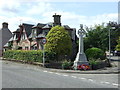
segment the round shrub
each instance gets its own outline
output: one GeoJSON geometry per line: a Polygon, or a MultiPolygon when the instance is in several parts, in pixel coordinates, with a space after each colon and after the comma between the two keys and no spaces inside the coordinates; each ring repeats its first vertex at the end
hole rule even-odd
{"type": "Polygon", "coordinates": [[[53,27],[49,32],[46,37],[47,41],[47,43],[45,45],[45,50],[49,52],[55,53],[55,54],[57,58],[56,59],[61,61],[61,58],[59,57],[63,57],[65,55],[71,55],[72,49],[72,43],[71,38],[68,31],[64,29],[66,28],[63,27],[58,25],[58,26],[53,27]]]}
{"type": "Polygon", "coordinates": [[[105,59],[105,55],[104,51],[99,48],[90,48],[85,51],[85,52],[88,59],[89,61],[91,58],[96,59],[100,59],[98,58],[103,59],[105,59]]]}

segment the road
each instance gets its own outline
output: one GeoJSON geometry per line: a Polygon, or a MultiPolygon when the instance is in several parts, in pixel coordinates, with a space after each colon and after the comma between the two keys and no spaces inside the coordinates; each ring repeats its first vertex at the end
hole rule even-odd
{"type": "Polygon", "coordinates": [[[118,75],[116,74],[83,74],[74,74],[50,72],[49,70],[36,66],[26,64],[22,64],[8,61],[2,61],[2,88],[118,88],[118,75]]]}

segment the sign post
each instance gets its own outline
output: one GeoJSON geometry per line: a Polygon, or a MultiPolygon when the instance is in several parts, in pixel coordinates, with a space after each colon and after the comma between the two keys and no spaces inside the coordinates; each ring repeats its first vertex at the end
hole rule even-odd
{"type": "Polygon", "coordinates": [[[44,45],[45,45],[47,41],[46,38],[44,38],[42,39],[43,49],[43,68],[45,65],[45,54],[44,49],[45,49],[44,45]]]}

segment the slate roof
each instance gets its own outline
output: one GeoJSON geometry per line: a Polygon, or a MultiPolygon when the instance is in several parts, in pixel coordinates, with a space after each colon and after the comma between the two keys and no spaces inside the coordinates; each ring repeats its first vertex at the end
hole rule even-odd
{"type": "Polygon", "coordinates": [[[20,32],[20,31],[19,27],[17,30],[12,33],[20,32]]]}
{"type": "Polygon", "coordinates": [[[4,47],[8,47],[8,43],[7,42],[4,46],[4,47]]]}
{"type": "Polygon", "coordinates": [[[52,25],[47,24],[42,28],[45,29],[52,28],[52,25]]]}
{"type": "Polygon", "coordinates": [[[38,22],[37,27],[41,28],[45,26],[46,24],[39,23],[38,22]]]}
{"type": "Polygon", "coordinates": [[[35,25],[27,24],[23,23],[23,25],[25,29],[27,37],[29,37],[30,33],[31,35],[32,29],[32,27],[35,25]]]}
{"type": "Polygon", "coordinates": [[[72,29],[67,25],[63,25],[64,28],[67,29],[72,29]]]}
{"type": "Polygon", "coordinates": [[[13,41],[13,37],[12,36],[9,40],[9,42],[13,41]]]}

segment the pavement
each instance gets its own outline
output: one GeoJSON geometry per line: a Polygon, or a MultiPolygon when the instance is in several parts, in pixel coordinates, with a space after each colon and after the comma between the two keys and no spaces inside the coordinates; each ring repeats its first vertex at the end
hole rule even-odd
{"type": "MultiPolygon", "coordinates": [[[[82,71],[82,70],[63,70],[63,69],[44,68],[44,67],[38,67],[48,71],[51,71],[51,72],[59,72],[59,73],[78,73],[78,74],[119,74],[120,73],[120,68],[118,66],[119,66],[120,60],[116,60],[114,61],[114,60],[111,61],[111,64],[113,65],[112,67],[107,67],[102,69],[98,69],[98,70],[86,70],[86,71],[82,71]]],[[[9,61],[7,59],[0,58],[1,59],[6,61],[9,61]]],[[[38,64],[40,66],[41,64],[38,64]]],[[[12,59],[11,61],[13,61],[12,59]]],[[[116,57],[115,57],[116,58],[116,57]]],[[[9,60],[10,61],[10,60],[9,60]]],[[[37,64],[36,65],[37,65],[37,64]]]]}

